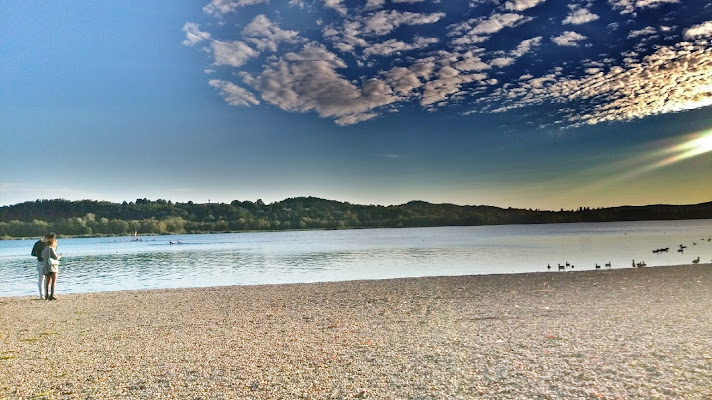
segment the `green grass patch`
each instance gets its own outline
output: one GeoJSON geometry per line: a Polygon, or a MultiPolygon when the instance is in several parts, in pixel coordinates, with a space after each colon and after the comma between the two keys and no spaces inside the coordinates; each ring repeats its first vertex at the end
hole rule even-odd
{"type": "Polygon", "coordinates": [[[31,399],[34,400],[49,400],[53,398],[53,393],[52,391],[48,391],[46,392],[42,392],[32,395],[31,399]]]}
{"type": "Polygon", "coordinates": [[[49,331],[39,332],[38,336],[20,339],[21,341],[30,342],[34,342],[39,340],[45,337],[53,335],[58,335],[58,333],[56,332],[49,331]]]}

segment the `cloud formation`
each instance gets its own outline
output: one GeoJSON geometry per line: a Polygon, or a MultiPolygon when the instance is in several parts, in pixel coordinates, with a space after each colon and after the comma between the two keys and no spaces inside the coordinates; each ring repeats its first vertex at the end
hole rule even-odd
{"type": "Polygon", "coordinates": [[[648,8],[655,8],[665,4],[679,3],[681,0],[608,0],[609,4],[615,9],[620,10],[620,14],[630,14],[635,12],[638,10],[648,8]]]}
{"type": "Polygon", "coordinates": [[[402,25],[419,25],[435,23],[445,15],[444,13],[437,13],[427,14],[408,12],[402,12],[394,10],[388,11],[382,10],[360,20],[364,26],[363,34],[370,35],[376,35],[380,36],[385,35],[402,25]]]}
{"type": "Polygon", "coordinates": [[[511,0],[506,2],[505,3],[505,9],[509,10],[518,11],[523,11],[530,8],[537,6],[539,4],[544,2],[546,0],[511,0]]]}
{"type": "Polygon", "coordinates": [[[249,92],[243,88],[238,86],[233,83],[216,79],[209,80],[209,85],[219,90],[221,95],[223,96],[228,104],[238,106],[247,106],[260,104],[260,102],[249,92]]]}
{"type": "Polygon", "coordinates": [[[277,47],[280,42],[295,43],[298,37],[298,32],[291,30],[283,30],[271,21],[265,15],[260,14],[242,30],[243,35],[247,37],[249,41],[256,45],[259,50],[269,50],[273,52],[277,52],[277,47]]]}
{"type": "Polygon", "coordinates": [[[585,112],[565,116],[565,120],[574,126],[582,124],[592,125],[604,122],[632,120],[652,115],[683,111],[712,105],[712,52],[703,46],[682,42],[676,45],[662,47],[653,53],[631,63],[625,67],[616,65],[610,67],[605,71],[595,70],[585,77],[577,78],[556,73],[526,80],[517,86],[498,90],[487,100],[494,104],[503,103],[507,105],[492,111],[501,112],[513,109],[549,103],[563,104],[580,101],[590,105],[585,112]]]}
{"type": "Polygon", "coordinates": [[[712,37],[712,21],[706,21],[704,23],[690,27],[684,31],[684,37],[687,39],[712,37]]]}
{"type": "Polygon", "coordinates": [[[574,8],[567,16],[562,22],[562,24],[568,24],[579,25],[591,22],[599,19],[598,15],[594,14],[587,9],[583,8],[574,8]]]}
{"type": "Polygon", "coordinates": [[[341,0],[290,1],[286,4],[269,3],[265,0],[211,0],[202,10],[208,21],[188,22],[183,27],[185,46],[198,48],[210,55],[209,83],[229,105],[245,107],[273,107],[288,112],[313,113],[343,126],[378,118],[397,118],[404,108],[398,105],[406,102],[430,111],[457,109],[460,114],[502,113],[521,108],[558,104],[557,111],[536,117],[545,125],[567,127],[643,118],[647,116],[709,106],[712,98],[712,66],[710,62],[712,21],[704,19],[705,5],[689,3],[684,19],[678,11],[679,0],[607,0],[607,9],[582,1],[569,5],[541,0],[471,0],[467,8],[453,12],[454,6],[420,0],[368,0],[357,5],[341,0]],[[661,21],[653,27],[648,21],[661,21]]]}
{"type": "Polygon", "coordinates": [[[565,31],[561,35],[552,37],[552,41],[559,46],[577,46],[579,41],[585,40],[587,37],[580,34],[572,31],[565,31]]]}
{"type": "Polygon", "coordinates": [[[216,40],[210,42],[214,56],[214,64],[218,66],[222,65],[226,65],[234,67],[239,67],[243,65],[251,58],[256,57],[259,53],[243,42],[239,41],[223,42],[216,40]]]}
{"type": "Polygon", "coordinates": [[[186,39],[182,43],[183,45],[188,46],[192,46],[202,41],[211,39],[211,34],[207,32],[200,31],[198,24],[188,22],[184,25],[183,30],[186,35],[186,39]]]}
{"type": "Polygon", "coordinates": [[[203,7],[203,11],[207,14],[217,17],[221,17],[229,13],[235,12],[236,9],[243,7],[250,6],[263,3],[268,3],[270,0],[212,0],[209,4],[203,7]]]}
{"type": "Polygon", "coordinates": [[[288,53],[279,59],[266,65],[263,71],[257,75],[246,73],[240,74],[243,82],[260,92],[262,99],[286,111],[308,112],[313,110],[323,117],[334,118],[337,124],[351,124],[372,118],[377,115],[369,111],[378,107],[395,102],[397,99],[392,90],[383,80],[375,78],[367,79],[359,87],[340,76],[338,70],[348,67],[343,60],[319,44],[311,43],[304,47],[300,52],[288,53]]]}

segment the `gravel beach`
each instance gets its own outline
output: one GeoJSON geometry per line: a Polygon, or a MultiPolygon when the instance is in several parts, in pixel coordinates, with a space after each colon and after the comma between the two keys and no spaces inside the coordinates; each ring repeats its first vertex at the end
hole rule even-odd
{"type": "Polygon", "coordinates": [[[0,399],[349,399],[360,398],[387,399],[712,399],[712,264],[611,270],[404,279],[328,283],[113,292],[61,295],[61,275],[57,302],[26,297],[0,298],[0,399]]]}

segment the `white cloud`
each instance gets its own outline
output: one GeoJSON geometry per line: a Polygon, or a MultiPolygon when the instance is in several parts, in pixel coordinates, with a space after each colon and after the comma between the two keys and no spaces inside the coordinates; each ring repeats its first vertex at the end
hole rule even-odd
{"type": "Polygon", "coordinates": [[[498,57],[490,61],[490,65],[494,66],[495,67],[502,68],[510,65],[514,63],[516,59],[509,57],[498,57]]]}
{"type": "Polygon", "coordinates": [[[581,77],[563,77],[557,73],[527,80],[510,89],[499,89],[489,100],[494,104],[507,103],[495,111],[502,111],[550,102],[564,104],[574,101],[587,106],[587,108],[567,116],[566,121],[570,124],[596,124],[608,121],[625,121],[658,114],[683,111],[712,105],[712,55],[705,46],[688,43],[680,43],[674,46],[666,46],[625,66],[612,66],[606,71],[591,68],[588,75],[581,77]]]}
{"type": "Polygon", "coordinates": [[[678,3],[681,1],[679,0],[636,0],[635,5],[640,8],[654,8],[659,6],[663,4],[678,3]]]}
{"type": "Polygon", "coordinates": [[[347,9],[345,5],[343,4],[342,0],[322,0],[324,4],[325,7],[328,8],[332,9],[336,11],[340,14],[342,15],[346,15],[347,13],[347,9]]]}
{"type": "Polygon", "coordinates": [[[506,13],[502,14],[495,14],[486,19],[479,22],[473,27],[470,33],[475,35],[496,33],[507,27],[517,26],[522,20],[531,20],[519,14],[513,13],[506,13]]]}
{"type": "Polygon", "coordinates": [[[378,9],[382,8],[385,4],[385,0],[367,0],[366,6],[365,7],[367,10],[378,9]]]}
{"type": "Polygon", "coordinates": [[[560,46],[577,46],[579,41],[586,39],[587,37],[572,31],[567,31],[558,36],[552,37],[552,41],[556,44],[560,46]]]}
{"type": "Polygon", "coordinates": [[[181,43],[185,46],[192,46],[204,40],[208,40],[211,38],[211,34],[207,32],[200,31],[198,24],[189,22],[184,25],[183,30],[186,34],[186,39],[181,43]]]}
{"type": "Polygon", "coordinates": [[[213,0],[203,8],[203,13],[216,17],[221,17],[228,13],[234,12],[237,8],[242,7],[264,3],[268,3],[270,0],[213,0]]]}
{"type": "Polygon", "coordinates": [[[679,3],[679,0],[608,0],[609,4],[615,9],[619,9],[621,14],[628,14],[636,12],[636,10],[644,8],[654,8],[663,4],[668,3],[679,3]]]}
{"type": "Polygon", "coordinates": [[[415,73],[410,69],[402,67],[395,67],[385,73],[386,81],[391,87],[394,92],[401,96],[409,95],[416,89],[422,86],[423,84],[415,73]]]}
{"type": "Polygon", "coordinates": [[[450,96],[461,94],[461,85],[476,81],[484,81],[487,77],[485,73],[464,74],[452,67],[448,66],[443,66],[437,73],[436,79],[430,81],[425,84],[421,101],[421,105],[425,106],[444,101],[450,96]]]}
{"type": "Polygon", "coordinates": [[[451,42],[456,47],[467,48],[476,43],[480,43],[485,41],[492,35],[506,28],[515,27],[532,20],[532,18],[515,13],[498,13],[485,18],[474,19],[463,23],[451,25],[449,36],[461,36],[451,42]]]}
{"type": "Polygon", "coordinates": [[[684,30],[684,38],[690,39],[700,37],[712,37],[712,21],[708,21],[694,26],[684,30]]]}
{"type": "Polygon", "coordinates": [[[382,80],[373,78],[365,80],[360,88],[337,73],[337,69],[346,68],[346,63],[319,44],[314,43],[305,47],[299,52],[289,52],[278,60],[267,64],[259,75],[244,72],[240,74],[244,82],[260,93],[263,100],[287,111],[307,112],[316,111],[321,117],[334,118],[337,124],[347,125],[376,117],[376,108],[398,101],[390,86],[382,80]]]}
{"type": "Polygon", "coordinates": [[[343,116],[335,119],[335,123],[342,126],[351,125],[355,124],[372,119],[380,115],[377,113],[372,113],[364,112],[366,113],[352,114],[343,116]]]}
{"type": "Polygon", "coordinates": [[[599,16],[590,12],[588,9],[583,8],[579,8],[571,11],[567,16],[562,22],[562,24],[569,24],[578,25],[583,24],[594,21],[599,19],[599,16]]]}
{"type": "Polygon", "coordinates": [[[653,34],[657,32],[656,29],[651,26],[648,26],[644,28],[639,30],[634,30],[630,31],[627,37],[629,38],[633,38],[641,36],[647,36],[653,34]]]}
{"type": "Polygon", "coordinates": [[[542,37],[538,36],[531,39],[524,40],[518,45],[516,49],[512,51],[512,56],[516,57],[520,57],[530,52],[534,48],[540,45],[542,41],[542,37]]]}
{"type": "Polygon", "coordinates": [[[295,43],[298,36],[298,32],[289,30],[283,30],[269,20],[265,15],[262,14],[255,17],[243,30],[243,34],[249,38],[247,39],[256,45],[259,50],[263,50],[268,49],[276,53],[279,42],[283,42],[295,43]]]}
{"type": "Polygon", "coordinates": [[[413,43],[406,43],[395,39],[391,39],[385,42],[374,44],[368,47],[364,52],[365,56],[373,55],[388,56],[401,51],[406,51],[418,49],[422,49],[440,41],[435,38],[427,38],[417,37],[413,43]]]}
{"type": "MultiPolygon", "coordinates": [[[[449,10],[441,0],[368,0],[357,2],[342,0],[289,0],[283,3],[244,9],[239,7],[267,4],[269,0],[207,0],[203,11],[220,19],[201,25],[190,22],[183,26],[184,46],[193,46],[210,54],[212,65],[204,72],[211,78],[218,78],[217,66],[238,67],[243,71],[235,74],[242,82],[223,76],[209,82],[229,104],[245,106],[272,105],[286,111],[312,112],[344,126],[371,119],[385,112],[397,112],[394,102],[417,101],[429,111],[465,99],[473,104],[486,105],[485,111],[499,111],[547,102],[564,103],[575,100],[577,106],[563,107],[558,120],[574,124],[624,119],[644,113],[642,102],[650,104],[671,99],[683,99],[648,109],[677,110],[709,103],[710,83],[698,78],[712,68],[706,57],[690,56],[704,47],[709,54],[708,38],[712,37],[712,20],[692,26],[668,6],[651,27],[640,23],[654,17],[644,15],[643,10],[681,2],[677,0],[607,0],[616,15],[606,14],[607,21],[602,23],[595,0],[574,0],[557,7],[542,0],[468,0],[462,15],[447,15],[439,10],[449,10]],[[691,95],[655,93],[660,99],[637,97],[626,89],[647,77],[649,85],[663,84],[669,93],[684,86],[691,95]],[[671,81],[668,69],[679,60],[687,60],[686,68],[698,75],[684,75],[686,79],[697,82],[699,89],[671,81]],[[560,51],[556,58],[541,57],[538,50],[546,39],[559,46],[585,46],[592,51],[560,51]],[[602,30],[609,26],[622,40],[613,44],[584,36],[595,23],[602,30]],[[533,10],[545,11],[544,7],[556,13],[536,17],[544,28],[522,26],[535,19],[533,10]],[[660,49],[676,40],[687,40],[667,49],[679,55],[669,59],[660,49]],[[559,20],[563,26],[551,36],[534,36],[556,26],[559,20]],[[620,104],[623,100],[637,104],[638,112],[620,104]],[[652,65],[652,53],[667,63],[652,65]],[[581,113],[576,113],[580,103],[593,104],[581,113]],[[322,44],[306,40],[321,33],[322,44]],[[647,75],[635,74],[644,67],[647,75]],[[549,73],[529,73],[548,69],[549,73]],[[595,61],[593,54],[601,54],[595,61]]],[[[655,91],[640,83],[637,92],[655,91]]],[[[698,11],[702,5],[693,4],[698,11]]]]}
{"type": "Polygon", "coordinates": [[[213,79],[209,81],[209,85],[219,90],[221,95],[223,96],[228,104],[238,106],[243,106],[258,105],[261,103],[253,95],[245,89],[234,84],[235,83],[221,80],[213,79]]]}
{"type": "Polygon", "coordinates": [[[211,44],[214,56],[214,65],[227,65],[235,67],[239,67],[243,65],[251,58],[258,56],[260,54],[243,42],[239,41],[225,42],[214,40],[211,44]]]}
{"type": "Polygon", "coordinates": [[[361,47],[367,47],[368,43],[362,38],[360,38],[362,24],[357,21],[346,21],[340,31],[332,26],[331,25],[324,28],[323,33],[324,37],[333,41],[335,46],[339,51],[351,53],[355,51],[356,48],[361,47]]]}
{"type": "Polygon", "coordinates": [[[427,14],[408,12],[402,12],[394,10],[387,11],[383,10],[375,13],[363,19],[364,29],[364,34],[382,35],[386,35],[401,25],[418,25],[435,23],[446,15],[443,13],[437,13],[427,14]]]}
{"type": "Polygon", "coordinates": [[[417,76],[424,79],[429,79],[432,75],[435,68],[435,64],[434,60],[430,59],[420,60],[410,66],[409,69],[417,76]]]}
{"type": "Polygon", "coordinates": [[[491,68],[490,65],[482,61],[480,57],[474,54],[470,51],[463,54],[462,56],[462,60],[457,62],[453,66],[461,71],[481,71],[486,70],[491,68]]]}
{"type": "Polygon", "coordinates": [[[365,56],[378,54],[383,55],[391,54],[401,50],[408,50],[425,48],[429,44],[436,43],[431,39],[425,40],[416,36],[414,43],[408,44],[401,40],[392,39],[384,43],[371,44],[363,37],[371,37],[387,35],[397,28],[402,25],[419,25],[435,23],[445,15],[444,13],[425,14],[390,10],[382,10],[363,17],[357,17],[345,20],[340,28],[331,24],[323,28],[322,33],[325,39],[330,40],[338,51],[346,53],[355,53],[360,48],[366,48],[365,56]]]}
{"type": "Polygon", "coordinates": [[[518,11],[522,11],[534,7],[539,4],[544,2],[546,0],[513,0],[505,2],[505,9],[509,10],[518,11]]]}

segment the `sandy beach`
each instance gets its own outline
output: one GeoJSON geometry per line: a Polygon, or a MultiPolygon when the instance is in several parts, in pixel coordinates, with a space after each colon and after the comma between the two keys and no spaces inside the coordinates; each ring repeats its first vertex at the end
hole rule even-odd
{"type": "Polygon", "coordinates": [[[712,399],[712,264],[612,270],[405,279],[329,283],[114,292],[62,295],[60,275],[57,302],[26,297],[0,298],[0,399],[355,399],[712,399]]]}

